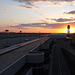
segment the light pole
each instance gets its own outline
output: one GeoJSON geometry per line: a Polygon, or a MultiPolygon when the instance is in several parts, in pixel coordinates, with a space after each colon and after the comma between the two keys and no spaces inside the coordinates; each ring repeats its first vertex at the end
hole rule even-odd
{"type": "Polygon", "coordinates": [[[6,40],[5,47],[6,47],[10,46],[8,44],[8,38],[7,40],[8,35],[7,35],[9,31],[10,30],[5,30],[6,34],[6,40]]]}
{"type": "Polygon", "coordinates": [[[20,44],[21,42],[21,35],[22,31],[20,31],[20,44]]]}

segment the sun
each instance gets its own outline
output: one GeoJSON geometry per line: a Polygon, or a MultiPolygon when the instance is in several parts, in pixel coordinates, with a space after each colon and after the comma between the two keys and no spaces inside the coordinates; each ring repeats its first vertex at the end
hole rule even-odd
{"type": "MultiPolygon", "coordinates": [[[[74,33],[74,28],[70,28],[70,33],[74,33]]],[[[67,33],[67,29],[65,29],[66,34],[67,33]]]]}
{"type": "Polygon", "coordinates": [[[74,33],[74,29],[72,28],[70,28],[70,33],[74,33]]]}

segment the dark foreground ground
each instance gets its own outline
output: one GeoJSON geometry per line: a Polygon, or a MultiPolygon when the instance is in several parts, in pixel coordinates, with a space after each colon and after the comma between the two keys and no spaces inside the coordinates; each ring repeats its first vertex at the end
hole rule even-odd
{"type": "Polygon", "coordinates": [[[75,33],[71,33],[71,37],[75,39],[75,33]]]}

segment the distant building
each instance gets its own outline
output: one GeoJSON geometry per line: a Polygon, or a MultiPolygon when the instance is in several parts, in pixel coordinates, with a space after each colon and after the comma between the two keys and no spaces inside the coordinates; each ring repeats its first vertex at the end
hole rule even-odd
{"type": "Polygon", "coordinates": [[[66,35],[64,34],[56,33],[52,33],[51,35],[50,33],[50,37],[56,42],[59,42],[65,40],[66,40],[66,35]]]}

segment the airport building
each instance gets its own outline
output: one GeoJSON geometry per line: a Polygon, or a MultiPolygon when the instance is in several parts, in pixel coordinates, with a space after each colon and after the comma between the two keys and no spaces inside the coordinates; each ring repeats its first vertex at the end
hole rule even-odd
{"type": "MultiPolygon", "coordinates": [[[[18,45],[13,46],[9,48],[7,48],[7,50],[10,49],[9,50],[13,49],[15,51],[11,51],[10,53],[5,52],[4,48],[3,50],[3,54],[1,51],[0,54],[1,55],[0,59],[2,58],[4,65],[3,64],[1,69],[0,67],[0,75],[72,75],[74,74],[74,70],[72,69],[75,69],[73,66],[70,65],[74,65],[75,61],[74,62],[75,57],[74,59],[74,52],[73,54],[71,50],[67,50],[71,48],[67,48],[70,47],[70,42],[69,40],[67,44],[67,39],[65,35],[66,34],[51,34],[49,35],[44,37],[33,41],[25,42],[27,43],[22,43],[18,45]],[[10,57],[14,59],[11,59],[7,62],[4,62],[9,55],[10,55],[12,56],[10,57]],[[8,62],[10,62],[11,64],[8,65],[8,62]],[[7,63],[7,65],[9,66],[5,67],[7,63]],[[65,58],[69,58],[69,60],[67,59],[65,58]],[[12,61],[14,61],[14,62],[12,64],[12,61]],[[16,60],[15,62],[14,60],[16,60]],[[14,57],[16,58],[13,58],[14,57]]],[[[1,60],[0,65],[2,62],[1,60]]]]}

